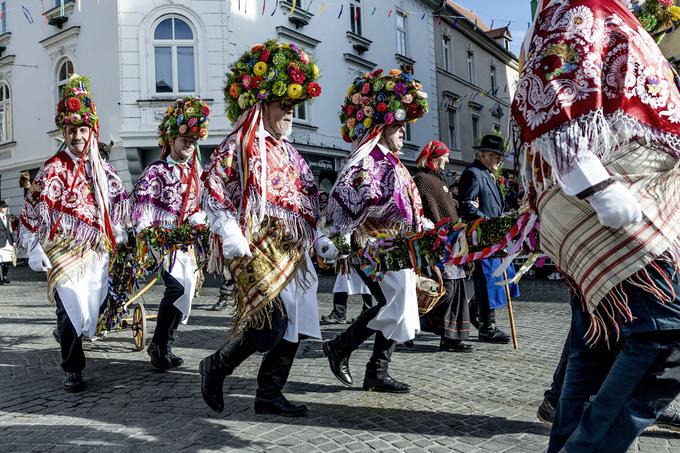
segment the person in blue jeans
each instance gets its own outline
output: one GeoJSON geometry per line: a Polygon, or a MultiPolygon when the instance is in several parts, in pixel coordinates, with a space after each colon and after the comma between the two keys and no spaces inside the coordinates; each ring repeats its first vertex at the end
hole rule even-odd
{"type": "Polygon", "coordinates": [[[594,346],[587,345],[584,339],[590,324],[590,319],[582,309],[578,298],[572,298],[572,318],[566,374],[552,428],[548,452],[566,451],[571,452],[625,452],[648,425],[652,424],[680,392],[680,275],[677,271],[677,263],[661,258],[646,266],[645,271],[653,283],[672,299],[662,299],[631,283],[624,283],[630,309],[634,317],[633,322],[622,324],[620,343],[614,347],[601,341],[594,346]]]}

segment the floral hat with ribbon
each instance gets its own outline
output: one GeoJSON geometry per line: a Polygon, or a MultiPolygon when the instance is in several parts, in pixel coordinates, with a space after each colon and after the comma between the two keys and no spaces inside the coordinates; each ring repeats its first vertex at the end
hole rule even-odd
{"type": "Polygon", "coordinates": [[[378,69],[361,77],[356,78],[349,88],[342,107],[340,117],[342,138],[347,142],[351,142],[362,137],[370,127],[381,124],[389,125],[395,122],[413,122],[423,116],[428,110],[427,94],[422,89],[422,85],[409,74],[397,69],[392,69],[385,75],[382,69],[378,69]]]}
{"type": "Polygon", "coordinates": [[[170,139],[173,139],[180,135],[187,135],[196,140],[201,139],[205,139],[208,135],[208,118],[210,113],[210,109],[206,102],[197,96],[189,95],[175,101],[167,110],[165,116],[159,126],[159,144],[162,148],[167,144],[170,139]]]}
{"type": "Polygon", "coordinates": [[[83,125],[97,129],[98,123],[98,118],[95,105],[90,90],[90,78],[83,76],[74,73],[68,80],[62,90],[61,98],[57,105],[57,112],[55,118],[55,122],[58,128],[63,131],[69,125],[79,126],[83,125]]]}
{"type": "Polygon", "coordinates": [[[262,44],[257,44],[239,58],[235,63],[231,65],[224,89],[227,117],[231,122],[235,122],[243,112],[259,102],[269,103],[280,102],[293,105],[321,95],[321,87],[316,81],[319,77],[319,69],[304,50],[292,43],[281,43],[275,40],[270,40],[262,44]]]}
{"type": "Polygon", "coordinates": [[[629,7],[638,19],[645,30],[650,33],[654,33],[665,28],[675,27],[680,21],[680,8],[678,0],[628,0],[629,7]]]}

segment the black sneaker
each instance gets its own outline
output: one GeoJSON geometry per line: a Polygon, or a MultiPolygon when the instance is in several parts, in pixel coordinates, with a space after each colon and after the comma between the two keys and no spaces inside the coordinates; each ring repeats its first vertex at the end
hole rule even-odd
{"type": "Polygon", "coordinates": [[[547,425],[552,425],[554,419],[556,407],[552,403],[546,399],[544,399],[538,409],[537,413],[537,417],[539,420],[547,425]]]}
{"type": "Polygon", "coordinates": [[[654,423],[645,429],[645,432],[672,431],[675,432],[680,432],[680,411],[677,409],[669,406],[660,414],[654,423]]]}

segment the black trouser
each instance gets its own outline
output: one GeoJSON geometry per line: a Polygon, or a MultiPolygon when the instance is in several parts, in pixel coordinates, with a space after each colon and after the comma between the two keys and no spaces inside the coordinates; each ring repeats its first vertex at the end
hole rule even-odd
{"type": "Polygon", "coordinates": [[[181,311],[175,307],[174,302],[178,300],[184,293],[184,287],[169,273],[163,270],[162,275],[166,288],[162,299],[159,306],[155,329],[152,341],[162,349],[171,346],[174,340],[174,334],[183,316],[181,311]]]}
{"type": "Polygon", "coordinates": [[[245,332],[242,337],[229,341],[209,357],[210,363],[210,369],[221,372],[225,375],[229,375],[245,360],[255,352],[265,352],[257,376],[258,387],[256,393],[256,397],[269,400],[279,397],[288,379],[299,344],[299,341],[294,343],[283,339],[287,325],[287,317],[282,303],[277,303],[273,311],[271,326],[263,329],[250,329],[245,332]]]}
{"type": "Polygon", "coordinates": [[[366,377],[376,378],[383,378],[387,373],[390,360],[393,352],[396,346],[396,341],[385,338],[382,332],[374,330],[368,327],[368,323],[375,318],[380,310],[387,302],[385,297],[378,283],[374,282],[360,270],[356,269],[359,275],[367,286],[377,303],[370,308],[362,312],[346,330],[332,340],[333,344],[343,355],[348,356],[360,346],[366,340],[375,333],[373,352],[366,366],[366,377]]]}
{"type": "Polygon", "coordinates": [[[56,312],[57,320],[57,328],[59,333],[60,345],[62,360],[61,367],[66,372],[79,372],[83,370],[85,366],[85,357],[82,346],[81,336],[76,331],[72,323],[56,290],[55,291],[56,312]]]}
{"type": "Polygon", "coordinates": [[[475,302],[470,304],[470,317],[479,319],[479,330],[483,330],[490,327],[493,324],[495,324],[495,309],[490,308],[487,286],[487,280],[482,268],[481,264],[475,264],[473,272],[473,278],[475,294],[475,302]]]}
{"type": "MultiPolygon", "coordinates": [[[[333,296],[333,310],[339,319],[346,319],[347,309],[348,300],[349,296],[347,292],[336,292],[333,296]]],[[[363,303],[362,308],[362,312],[370,308],[373,304],[372,296],[369,294],[361,294],[362,299],[363,303]]]]}
{"type": "Polygon", "coordinates": [[[0,264],[0,279],[7,279],[8,274],[10,266],[10,264],[9,262],[5,262],[5,263],[0,264]]]}

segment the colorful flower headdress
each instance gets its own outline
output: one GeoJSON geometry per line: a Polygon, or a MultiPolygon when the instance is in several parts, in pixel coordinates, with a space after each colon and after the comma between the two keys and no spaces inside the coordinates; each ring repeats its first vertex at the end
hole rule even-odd
{"type": "Polygon", "coordinates": [[[676,0],[629,0],[629,6],[642,25],[648,32],[653,33],[658,30],[660,31],[665,27],[670,27],[680,23],[680,1],[676,0]]]}
{"type": "Polygon", "coordinates": [[[175,101],[167,110],[164,118],[159,126],[159,145],[163,148],[171,138],[173,139],[180,135],[186,135],[190,136],[196,140],[206,138],[208,134],[208,118],[210,113],[210,109],[205,101],[196,96],[189,95],[175,101]]]}
{"type": "Polygon", "coordinates": [[[225,87],[225,101],[228,119],[234,123],[242,113],[258,102],[271,103],[276,101],[290,104],[295,104],[320,95],[322,89],[316,81],[319,76],[319,70],[304,50],[292,43],[280,43],[275,40],[270,40],[262,44],[256,45],[249,51],[243,54],[230,68],[225,87]]]}
{"type": "Polygon", "coordinates": [[[61,98],[57,105],[57,113],[55,117],[55,123],[59,129],[64,130],[67,125],[79,126],[84,125],[91,127],[95,129],[98,124],[98,118],[95,105],[90,90],[90,79],[85,76],[81,76],[77,74],[73,74],[68,80],[62,91],[61,98]]]}
{"type": "Polygon", "coordinates": [[[422,117],[428,110],[427,94],[422,91],[422,85],[409,74],[393,68],[386,76],[381,68],[357,78],[349,88],[341,110],[340,118],[342,137],[347,143],[362,137],[371,126],[382,124],[389,125],[396,121],[412,122],[422,117]]]}

